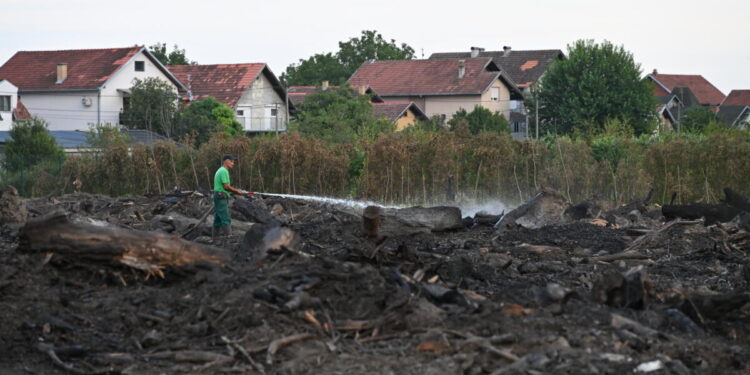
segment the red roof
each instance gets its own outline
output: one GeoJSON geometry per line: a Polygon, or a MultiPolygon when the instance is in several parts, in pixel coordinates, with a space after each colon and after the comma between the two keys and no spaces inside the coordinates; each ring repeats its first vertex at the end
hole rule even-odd
{"type": "Polygon", "coordinates": [[[722,106],[729,105],[750,106],[750,90],[732,90],[726,98],[721,104],[722,106]]]}
{"type": "Polygon", "coordinates": [[[350,86],[371,86],[380,96],[440,95],[478,95],[487,90],[490,86],[501,74],[490,58],[474,58],[465,60],[451,59],[405,60],[364,62],[349,80],[350,86]],[[459,78],[459,61],[464,61],[465,73],[463,77],[459,78]]]}
{"type": "Polygon", "coordinates": [[[0,68],[0,79],[8,79],[22,91],[33,90],[51,90],[96,89],[103,85],[119,68],[144,48],[140,46],[123,48],[75,50],[43,51],[19,51],[0,68]],[[58,63],[67,63],[67,77],[62,83],[56,84],[58,63]]]}
{"type": "Polygon", "coordinates": [[[14,120],[30,120],[33,118],[28,110],[23,104],[20,99],[17,102],[17,104],[15,109],[13,115],[14,120]]]}
{"type": "Polygon", "coordinates": [[[663,74],[656,73],[648,76],[671,92],[676,87],[688,87],[697,98],[699,103],[703,105],[719,105],[725,98],[724,94],[701,75],[685,75],[663,74]]]}
{"type": "Polygon", "coordinates": [[[244,64],[189,65],[176,65],[167,67],[184,85],[192,91],[193,97],[197,100],[212,97],[234,108],[239,100],[255,79],[266,67],[266,63],[248,63],[244,64]]]}

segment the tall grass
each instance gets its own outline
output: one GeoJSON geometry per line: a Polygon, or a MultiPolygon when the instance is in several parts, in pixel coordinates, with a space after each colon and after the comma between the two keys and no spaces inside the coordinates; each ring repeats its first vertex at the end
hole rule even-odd
{"type": "Polygon", "coordinates": [[[112,144],[98,151],[67,157],[61,168],[39,167],[28,191],[35,195],[69,193],[77,190],[112,195],[163,193],[176,189],[212,188],[214,172],[220,166],[222,154],[235,154],[240,159],[231,173],[233,185],[255,191],[344,197],[351,194],[381,202],[407,204],[432,204],[444,202],[449,187],[461,199],[500,199],[510,204],[527,200],[541,187],[556,189],[572,202],[596,196],[623,203],[645,196],[650,188],[655,188],[655,201],[668,203],[674,191],[680,204],[700,200],[713,204],[721,199],[723,187],[730,187],[744,194],[750,194],[750,144],[746,135],[721,133],[704,136],[667,136],[645,139],[609,136],[588,142],[561,137],[526,141],[514,141],[507,135],[489,132],[472,135],[467,132],[407,132],[383,134],[373,141],[363,140],[355,145],[333,145],[293,133],[279,136],[239,137],[216,136],[198,149],[166,143],[128,148],[122,144],[112,144]]]}

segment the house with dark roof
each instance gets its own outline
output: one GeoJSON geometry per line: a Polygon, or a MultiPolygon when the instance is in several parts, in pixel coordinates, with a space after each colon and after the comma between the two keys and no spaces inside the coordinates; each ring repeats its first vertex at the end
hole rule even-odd
{"type": "MultiPolygon", "coordinates": [[[[508,75],[525,97],[531,96],[531,86],[541,81],[549,66],[555,61],[566,58],[560,49],[534,50],[514,50],[509,46],[504,46],[502,50],[488,51],[480,47],[471,47],[470,51],[462,52],[449,52],[433,53],[429,59],[442,59],[491,58],[494,63],[508,75]]],[[[524,105],[524,97],[510,102],[510,113],[506,118],[511,122],[511,132],[514,138],[521,139],[526,137],[528,115],[524,105]]]]}
{"type": "Polygon", "coordinates": [[[750,90],[732,90],[722,103],[718,112],[717,113],[717,118],[728,126],[745,129],[750,125],[750,90]]]}
{"type": "MultiPolygon", "coordinates": [[[[390,121],[395,125],[397,130],[402,130],[413,125],[418,121],[425,121],[429,119],[422,110],[416,103],[409,101],[391,101],[387,102],[369,86],[358,86],[355,95],[368,95],[373,108],[373,115],[390,121]]],[[[339,89],[341,86],[330,86],[325,80],[321,86],[292,86],[288,88],[288,93],[290,100],[294,104],[296,108],[300,108],[308,96],[314,93],[322,91],[339,89]]]]}
{"type": "Polygon", "coordinates": [[[0,67],[0,79],[8,80],[18,87],[18,96],[32,115],[47,120],[50,130],[87,130],[90,124],[107,124],[116,125],[120,123],[120,115],[127,106],[130,89],[136,79],[157,78],[163,80],[177,91],[183,88],[181,83],[143,46],[120,48],[46,51],[19,51],[0,67]]]}
{"type": "Polygon", "coordinates": [[[675,87],[669,94],[656,96],[657,100],[657,115],[664,130],[679,130],[681,120],[686,110],[691,107],[700,105],[697,99],[690,89],[686,87],[675,87]]]}
{"type": "Polygon", "coordinates": [[[698,104],[709,108],[716,112],[726,96],[717,88],[702,76],[697,75],[662,74],[655,70],[645,78],[654,83],[653,89],[654,95],[658,97],[671,94],[676,87],[684,87],[689,88],[697,100],[698,104]]]}
{"type": "Polygon", "coordinates": [[[382,97],[385,102],[394,101],[414,102],[429,117],[437,115],[449,120],[460,108],[471,112],[478,105],[491,111],[500,113],[509,118],[511,100],[521,100],[522,94],[511,78],[504,72],[489,58],[470,58],[468,59],[437,59],[415,60],[369,61],[362,64],[349,80],[349,85],[353,87],[363,86],[370,87],[382,97]]]}
{"type": "Polygon", "coordinates": [[[265,63],[245,63],[241,64],[192,65],[167,66],[169,70],[185,85],[185,89],[181,92],[187,99],[198,100],[208,97],[212,97],[234,109],[237,120],[243,125],[246,132],[267,132],[286,131],[288,118],[287,92],[279,80],[265,63]]]}

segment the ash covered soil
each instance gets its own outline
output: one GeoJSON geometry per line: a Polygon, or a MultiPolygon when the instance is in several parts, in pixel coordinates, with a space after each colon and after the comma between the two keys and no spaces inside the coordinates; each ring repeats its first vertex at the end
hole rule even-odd
{"type": "MultiPolygon", "coordinates": [[[[234,230],[222,246],[232,252],[232,261],[222,266],[197,265],[165,270],[163,277],[110,261],[80,259],[48,252],[34,252],[19,245],[18,226],[3,225],[0,237],[0,374],[212,374],[221,373],[308,374],[619,374],[639,372],[658,374],[750,374],[750,312],[747,232],[731,226],[706,227],[700,223],[640,225],[636,229],[583,219],[536,229],[517,228],[499,233],[489,225],[470,225],[460,229],[371,239],[364,234],[361,212],[306,201],[276,198],[254,198],[248,203],[293,231],[299,243],[260,256],[243,243],[244,230],[263,229],[243,212],[233,212],[234,230]]],[[[210,200],[195,192],[168,196],[113,198],[81,194],[25,201],[31,219],[59,209],[77,216],[129,229],[185,234],[211,205],[210,200]]],[[[205,222],[184,236],[198,243],[209,243],[210,229],[205,222]]]]}

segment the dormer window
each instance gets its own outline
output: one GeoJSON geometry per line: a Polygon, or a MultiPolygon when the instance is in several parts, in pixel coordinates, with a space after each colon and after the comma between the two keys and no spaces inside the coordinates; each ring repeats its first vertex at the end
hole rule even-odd
{"type": "Polygon", "coordinates": [[[146,71],[145,70],[145,62],[143,61],[135,61],[135,71],[140,72],[146,71]]]}

